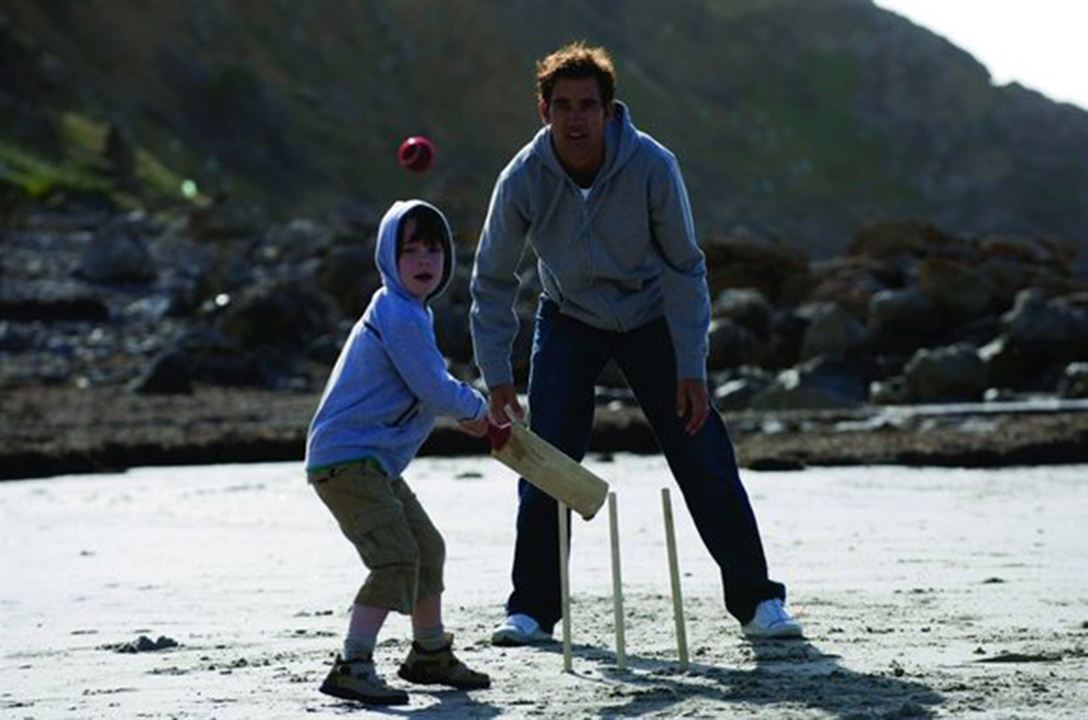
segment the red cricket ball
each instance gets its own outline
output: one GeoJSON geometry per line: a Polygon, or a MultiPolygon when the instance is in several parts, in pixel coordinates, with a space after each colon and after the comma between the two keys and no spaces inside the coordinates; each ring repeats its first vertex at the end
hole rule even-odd
{"type": "Polygon", "coordinates": [[[436,154],[435,145],[425,136],[411,136],[404,140],[399,147],[397,155],[399,164],[410,172],[419,173],[425,172],[431,165],[436,154]]]}

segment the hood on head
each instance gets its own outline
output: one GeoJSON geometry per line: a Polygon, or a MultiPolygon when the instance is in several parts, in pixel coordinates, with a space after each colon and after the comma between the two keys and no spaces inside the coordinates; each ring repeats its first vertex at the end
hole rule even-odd
{"type": "Polygon", "coordinates": [[[435,290],[424,301],[428,302],[443,292],[452,280],[455,257],[455,251],[450,228],[445,216],[434,206],[422,200],[413,199],[405,201],[395,201],[383,217],[379,225],[377,242],[375,252],[375,261],[387,289],[409,298],[413,297],[404,287],[398,271],[396,250],[399,231],[404,216],[412,209],[422,207],[438,216],[443,233],[442,238],[445,254],[441,280],[435,290]]]}

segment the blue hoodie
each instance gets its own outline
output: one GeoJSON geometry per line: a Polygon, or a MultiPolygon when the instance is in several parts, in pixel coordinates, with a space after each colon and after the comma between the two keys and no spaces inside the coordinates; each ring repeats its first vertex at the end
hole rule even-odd
{"type": "Polygon", "coordinates": [[[704,379],[710,309],[704,256],[698,247],[687,192],[674,154],[632,125],[626,106],[616,101],[613,119],[606,124],[606,157],[586,198],[555,157],[548,125],[510,161],[497,180],[478,247],[472,281],[472,327],[477,363],[489,387],[512,381],[510,350],[519,325],[512,307],[519,283],[515,273],[527,240],[536,252],[544,295],[559,306],[561,312],[598,329],[626,332],[664,315],[674,346],[678,379],[704,379]]]}
{"type": "Polygon", "coordinates": [[[454,266],[454,247],[448,225],[437,208],[418,200],[394,203],[380,222],[375,257],[384,285],[374,293],[362,317],[354,326],[331,373],[308,433],[306,464],[308,470],[369,458],[376,460],[390,477],[399,477],[432,430],[437,415],[447,415],[458,419],[477,420],[486,414],[486,402],[478,392],[449,375],[435,339],[432,309],[404,289],[397,267],[396,242],[401,219],[411,208],[424,205],[443,219],[445,258],[442,281],[427,299],[427,303],[444,290],[451,280],[454,266]]]}

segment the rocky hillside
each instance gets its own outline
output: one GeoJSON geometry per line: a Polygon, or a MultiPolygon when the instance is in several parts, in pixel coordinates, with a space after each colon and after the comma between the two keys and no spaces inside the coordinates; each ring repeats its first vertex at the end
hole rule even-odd
{"type": "MultiPolygon", "coordinates": [[[[1020,462],[1083,461],[1088,387],[1088,164],[1088,113],[1013,87],[992,88],[983,67],[946,42],[862,0],[788,0],[576,2],[235,2],[9,0],[0,11],[0,398],[3,477],[150,462],[295,456],[310,412],[342,342],[379,280],[372,259],[378,214],[394,197],[422,194],[450,211],[462,251],[453,284],[434,305],[438,342],[455,375],[477,383],[467,319],[473,242],[495,174],[534,127],[532,60],[568,39],[580,37],[612,47],[635,119],[679,153],[698,214],[713,306],[708,367],[716,404],[754,434],[740,450],[746,462],[1020,462]],[[869,415],[871,406],[979,402],[1061,408],[1025,427],[1015,418],[952,429],[927,415],[869,415]],[[438,164],[424,176],[410,176],[396,166],[394,151],[402,136],[419,131],[438,141],[438,164]],[[782,420],[783,413],[829,413],[824,450],[814,451],[810,420],[782,420]],[[839,426],[874,438],[843,446],[839,426]],[[1026,444],[1007,444],[1014,427],[1026,444]]],[[[619,417],[610,449],[631,449],[647,438],[619,371],[608,367],[600,379],[601,410],[619,417]]],[[[517,311],[523,322],[513,350],[517,381],[525,383],[539,279],[527,261],[517,311]]]]}
{"type": "Polygon", "coordinates": [[[9,0],[0,11],[0,206],[9,222],[30,199],[105,195],[123,207],[161,207],[180,201],[183,182],[196,203],[214,198],[255,205],[280,221],[293,215],[365,217],[407,193],[425,195],[449,209],[460,234],[475,237],[496,172],[536,127],[531,80],[533,59],[564,42],[581,37],[612,49],[620,72],[620,96],[631,104],[635,122],[664,141],[680,155],[704,238],[714,238],[742,224],[821,258],[840,252],[863,222],[875,217],[926,218],[957,234],[1055,234],[1083,249],[1088,240],[1088,113],[1015,86],[992,87],[985,67],[941,38],[863,0],[699,0],[584,3],[577,1],[484,3],[473,0],[316,3],[267,1],[185,2],[178,0],[9,0]],[[440,150],[436,167],[421,179],[400,172],[393,155],[400,138],[419,131],[434,137],[440,150]]]}

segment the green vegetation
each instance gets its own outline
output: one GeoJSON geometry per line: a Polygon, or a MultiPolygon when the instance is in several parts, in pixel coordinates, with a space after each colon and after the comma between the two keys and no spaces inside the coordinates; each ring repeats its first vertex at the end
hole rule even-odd
{"type": "Polygon", "coordinates": [[[55,126],[51,137],[0,127],[0,179],[38,198],[68,187],[147,203],[183,201],[180,187],[188,177],[206,194],[261,203],[275,216],[324,214],[347,199],[379,209],[395,198],[418,194],[445,205],[463,237],[476,235],[497,171],[540,125],[533,98],[533,60],[561,44],[579,38],[611,49],[620,75],[619,97],[629,102],[635,122],[679,155],[701,232],[716,235],[738,224],[775,228],[801,246],[826,252],[841,248],[854,228],[875,214],[923,214],[938,222],[1088,237],[1088,210],[1077,191],[1088,184],[1088,169],[1065,162],[1084,145],[1088,115],[1025,93],[992,88],[977,61],[921,29],[862,0],[815,3],[798,0],[697,0],[673,4],[631,0],[621,13],[575,0],[545,4],[446,2],[196,4],[114,4],[91,0],[71,5],[64,19],[15,5],[8,13],[16,35],[31,37],[18,54],[19,97],[55,126]],[[438,160],[426,175],[409,175],[396,165],[395,149],[405,135],[427,134],[438,144],[438,160]],[[112,122],[128,129],[120,163],[106,151],[112,122]],[[46,53],[61,61],[67,73],[44,73],[46,53]]]}

